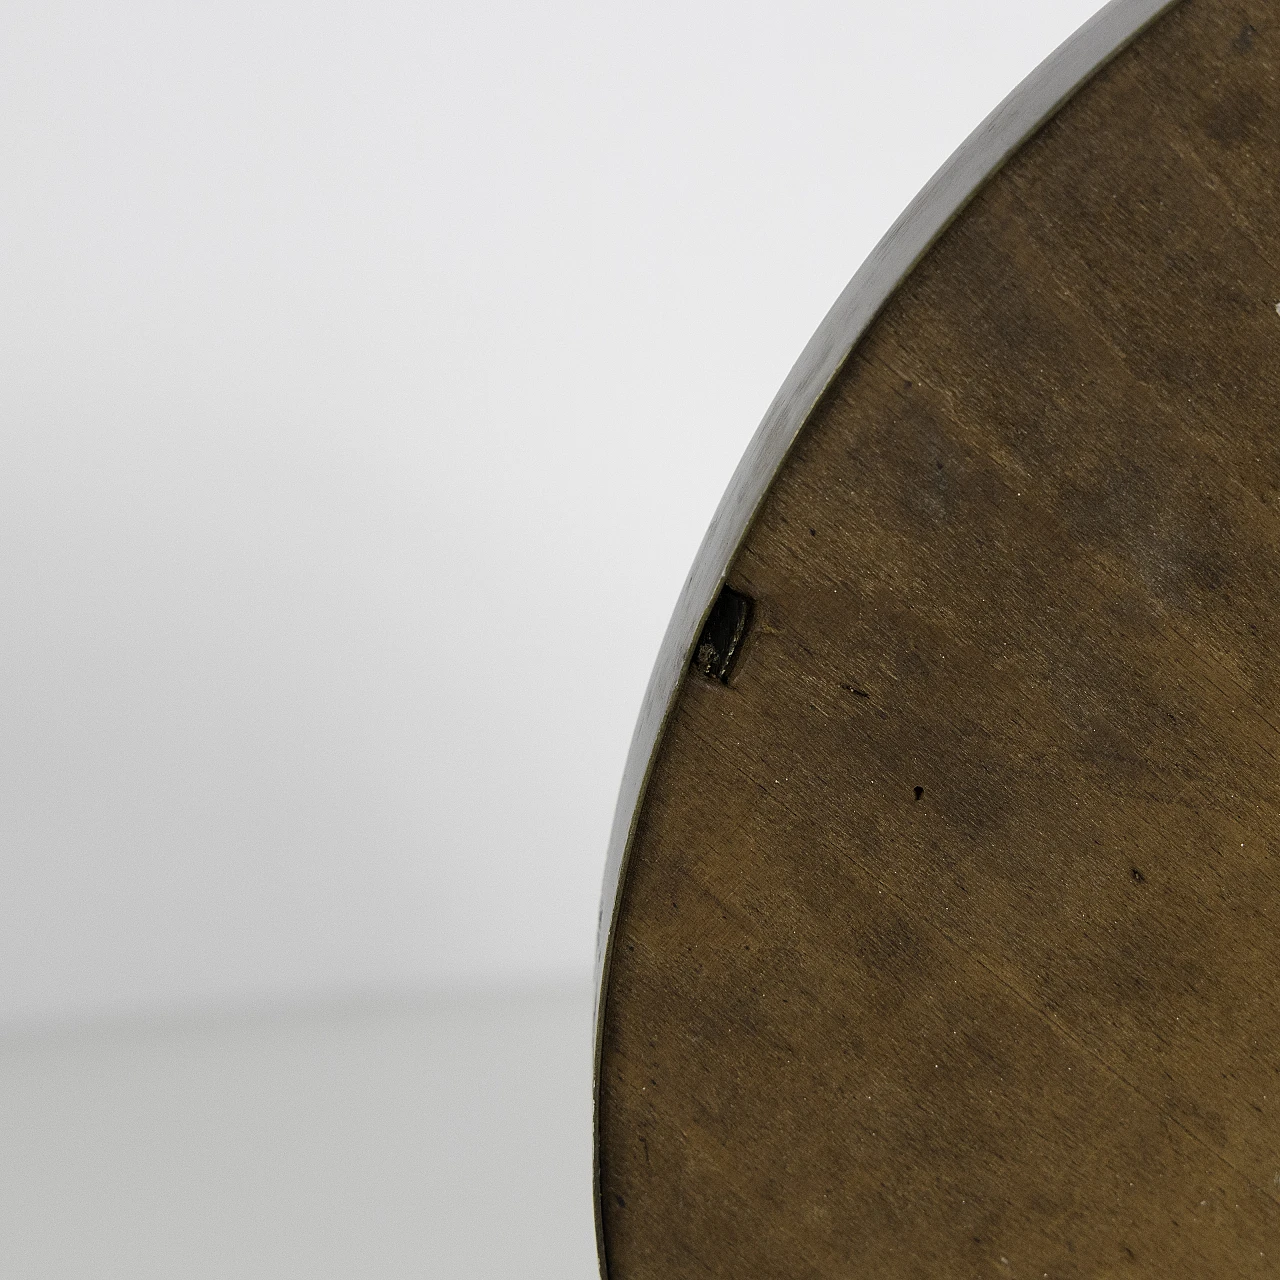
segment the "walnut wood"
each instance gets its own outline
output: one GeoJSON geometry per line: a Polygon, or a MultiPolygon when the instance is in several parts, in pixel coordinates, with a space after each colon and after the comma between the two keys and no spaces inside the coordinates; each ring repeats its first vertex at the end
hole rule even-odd
{"type": "Polygon", "coordinates": [[[1280,11],[1264,0],[1185,0],[1100,73],[989,183],[907,280],[854,351],[778,473],[728,578],[756,607],[730,684],[687,675],[659,749],[630,854],[605,1001],[598,1105],[602,1226],[610,1280],[698,1277],[1224,1277],[1280,1275],[1280,497],[1280,217],[1280,11]]]}

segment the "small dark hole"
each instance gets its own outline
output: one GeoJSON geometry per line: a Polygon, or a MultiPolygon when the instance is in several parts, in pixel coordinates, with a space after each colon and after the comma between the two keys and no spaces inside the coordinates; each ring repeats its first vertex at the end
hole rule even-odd
{"type": "Polygon", "coordinates": [[[745,595],[725,585],[712,608],[694,651],[693,667],[707,677],[726,684],[749,627],[752,611],[752,601],[745,595]]]}
{"type": "Polygon", "coordinates": [[[915,801],[919,801],[922,797],[924,793],[924,788],[921,786],[916,786],[913,793],[915,801]]]}
{"type": "Polygon", "coordinates": [[[1145,883],[1146,879],[1145,875],[1138,868],[1131,868],[1131,875],[1134,881],[1138,883],[1145,883]]]}
{"type": "Polygon", "coordinates": [[[816,536],[816,528],[810,528],[809,531],[811,536],[816,536]]]}
{"type": "Polygon", "coordinates": [[[615,1193],[614,1199],[620,1208],[625,1208],[626,1203],[624,1198],[619,1194],[615,1193]]]}

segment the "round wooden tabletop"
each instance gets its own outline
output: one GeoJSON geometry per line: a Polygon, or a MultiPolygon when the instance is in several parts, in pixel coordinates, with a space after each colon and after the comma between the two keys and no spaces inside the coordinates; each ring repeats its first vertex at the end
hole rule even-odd
{"type": "Polygon", "coordinates": [[[598,1209],[609,1280],[753,1278],[1224,1277],[1280,1275],[1280,392],[1280,11],[1268,0],[1119,0],[1023,87],[918,201],[840,303],[767,420],[694,570],[637,734],[606,893],[597,1087],[598,1209]]]}

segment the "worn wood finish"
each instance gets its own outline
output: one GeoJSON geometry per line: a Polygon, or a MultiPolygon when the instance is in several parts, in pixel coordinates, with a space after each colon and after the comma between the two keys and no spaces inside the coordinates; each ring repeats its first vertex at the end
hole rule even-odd
{"type": "Polygon", "coordinates": [[[607,990],[598,1104],[603,1232],[610,1280],[694,1277],[1226,1277],[1280,1273],[1280,440],[1280,14],[1266,0],[1185,0],[1089,84],[1001,171],[916,269],[854,352],[781,469],[729,575],[756,607],[729,685],[690,674],[661,743],[630,855],[607,990]]]}

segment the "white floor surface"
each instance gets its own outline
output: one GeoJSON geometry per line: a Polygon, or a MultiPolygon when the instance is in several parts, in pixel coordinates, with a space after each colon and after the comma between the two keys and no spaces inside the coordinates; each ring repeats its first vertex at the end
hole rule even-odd
{"type": "Polygon", "coordinates": [[[596,1274],[590,1174],[590,994],[583,989],[451,996],[337,1010],[196,1018],[9,1034],[0,1038],[0,1271],[7,1280],[283,1280],[440,1278],[444,1280],[588,1280],[596,1274]]]}

